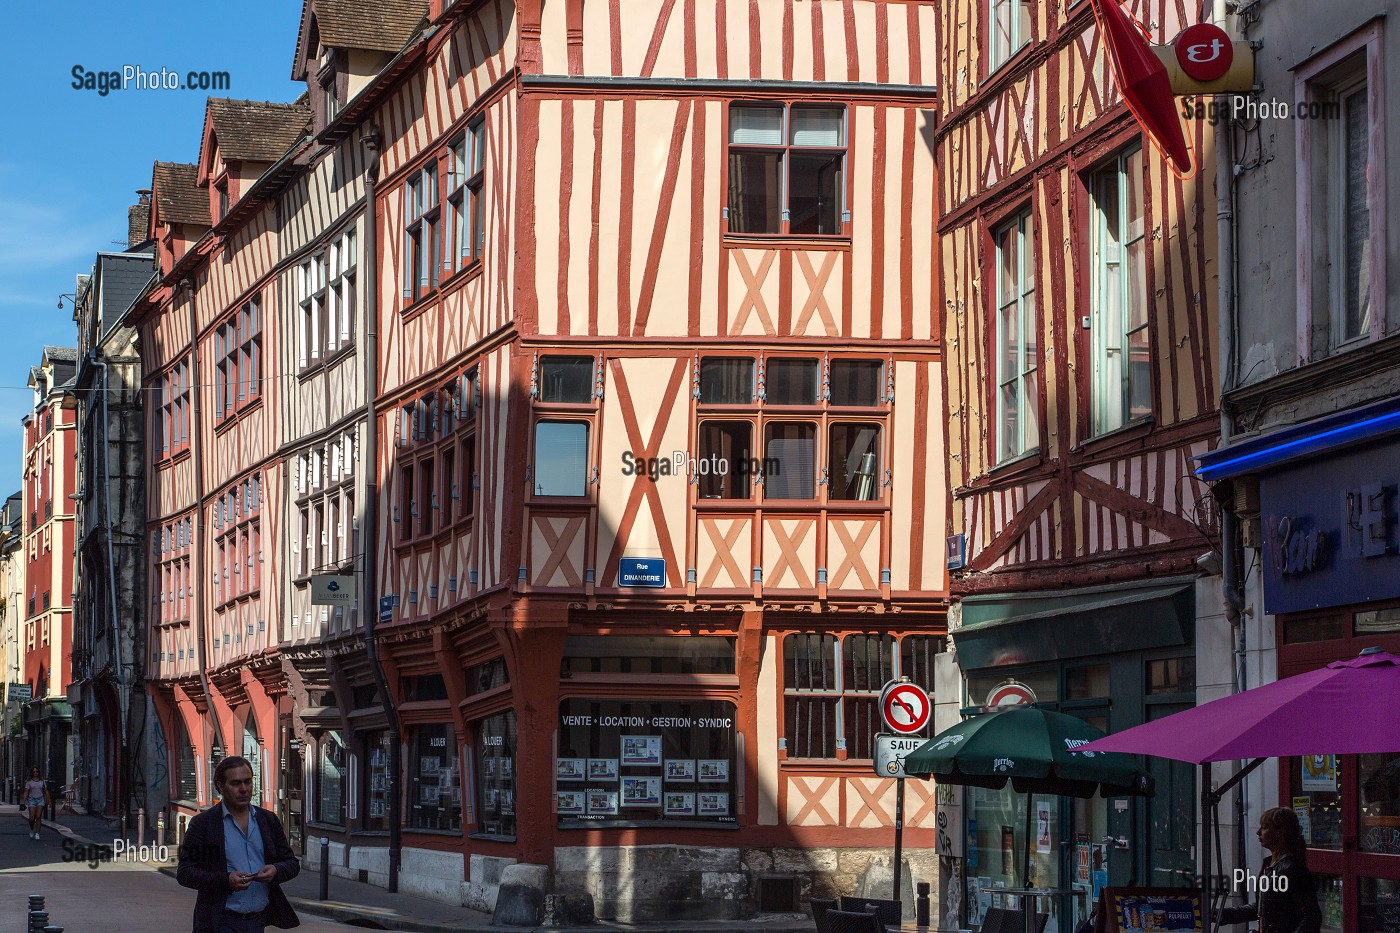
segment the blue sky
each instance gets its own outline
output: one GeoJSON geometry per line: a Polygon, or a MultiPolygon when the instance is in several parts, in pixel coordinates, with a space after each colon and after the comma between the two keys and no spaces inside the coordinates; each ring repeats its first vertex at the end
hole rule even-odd
{"type": "Polygon", "coordinates": [[[229,71],[230,87],[214,96],[290,102],[304,89],[289,79],[301,7],[299,0],[246,0],[239,4],[173,2],[115,3],[105,0],[73,2],[7,4],[4,28],[0,32],[0,109],[10,134],[0,147],[0,411],[0,498],[19,487],[22,417],[33,405],[26,381],[45,344],[75,345],[76,334],[70,305],[57,309],[58,295],[73,292],[76,274],[90,272],[96,251],[123,249],[127,231],[126,210],[136,200],[135,189],[150,187],[152,161],[196,161],[207,91],[126,89],[106,94],[72,88],[75,64],[87,71],[120,71],[125,64],[151,71],[229,71]]]}

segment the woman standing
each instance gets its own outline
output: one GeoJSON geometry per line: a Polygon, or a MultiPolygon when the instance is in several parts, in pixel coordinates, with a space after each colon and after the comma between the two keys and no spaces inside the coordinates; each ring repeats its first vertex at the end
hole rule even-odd
{"type": "Polygon", "coordinates": [[[51,805],[51,797],[47,787],[47,783],[42,779],[40,769],[35,767],[31,769],[30,779],[25,783],[24,798],[28,813],[31,837],[36,840],[40,838],[40,828],[42,824],[42,813],[45,806],[51,805]]]}
{"type": "Polygon", "coordinates": [[[1264,861],[1259,880],[1257,903],[1221,910],[1216,918],[1224,923],[1234,924],[1255,920],[1260,921],[1260,933],[1320,933],[1321,914],[1316,895],[1314,880],[1306,861],[1306,848],[1297,814],[1288,808],[1276,807],[1262,813],[1257,834],[1261,844],[1271,853],[1264,861]]]}

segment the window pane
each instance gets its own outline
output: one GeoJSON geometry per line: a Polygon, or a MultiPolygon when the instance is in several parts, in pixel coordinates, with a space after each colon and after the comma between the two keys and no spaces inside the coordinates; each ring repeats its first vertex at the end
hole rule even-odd
{"type": "Polygon", "coordinates": [[[906,636],[900,642],[901,655],[900,674],[923,688],[932,696],[934,685],[933,665],[935,656],[944,649],[944,638],[936,636],[906,636]]]}
{"type": "Polygon", "coordinates": [[[595,361],[593,357],[547,357],[540,361],[540,400],[544,402],[589,403],[592,398],[595,361]]]}
{"type": "Polygon", "coordinates": [[[788,756],[794,758],[835,758],[837,754],[836,743],[837,699],[833,697],[790,695],[784,697],[784,725],[788,756]]]}
{"type": "Polygon", "coordinates": [[[1370,138],[1367,107],[1367,90],[1363,87],[1343,99],[1343,116],[1345,128],[1345,199],[1344,203],[1345,252],[1342,341],[1365,335],[1370,329],[1371,300],[1370,270],[1369,157],[1370,138]]]}
{"type": "Polygon", "coordinates": [[[388,773],[391,766],[397,766],[387,730],[376,730],[366,733],[364,781],[367,805],[363,817],[363,827],[368,830],[387,830],[389,825],[388,818],[388,773]]]}
{"type": "Polygon", "coordinates": [[[765,430],[763,458],[765,497],[772,499],[815,499],[815,443],[816,425],[806,422],[784,422],[768,425],[765,430]]]}
{"type": "Polygon", "coordinates": [[[791,144],[795,146],[838,148],[844,145],[843,132],[843,110],[839,108],[823,108],[793,107],[790,116],[790,134],[791,144]]]}
{"type": "Polygon", "coordinates": [[[347,773],[347,751],[340,731],[329,731],[320,743],[320,759],[318,765],[316,791],[317,821],[340,825],[345,823],[344,789],[347,773]]]}
{"type": "Polygon", "coordinates": [[[848,759],[866,759],[873,758],[874,735],[883,730],[881,716],[878,710],[878,697],[859,697],[845,696],[842,701],[843,725],[848,759]]]}
{"type": "Polygon", "coordinates": [[[771,359],[766,363],[765,382],[766,403],[778,405],[812,405],[817,403],[818,369],[818,360],[771,359]]]}
{"type": "Polygon", "coordinates": [[[707,358],[702,361],[700,379],[701,403],[709,405],[748,405],[754,401],[754,359],[745,358],[707,358]]]}
{"type": "Polygon", "coordinates": [[[699,475],[699,496],[704,499],[746,499],[752,495],[752,424],[747,421],[726,422],[718,421],[706,421],[701,424],[699,432],[700,463],[720,464],[720,473],[711,468],[699,475]]]}
{"type": "Polygon", "coordinates": [[[993,68],[1007,60],[1013,47],[1012,32],[1012,14],[1011,7],[1013,0],[992,0],[993,32],[991,50],[991,60],[993,68]]]}
{"type": "Polygon", "coordinates": [[[785,636],[783,648],[784,672],[784,688],[789,691],[798,690],[833,692],[837,690],[835,662],[836,636],[827,634],[807,633],[798,633],[785,636]]]}
{"type": "Polygon", "coordinates": [[[884,375],[883,362],[875,360],[835,360],[830,365],[830,405],[835,406],[874,406],[881,404],[884,375]]]}
{"type": "Polygon", "coordinates": [[[1355,631],[1357,635],[1400,632],[1400,607],[1355,613],[1355,631]]]}
{"type": "Polygon", "coordinates": [[[1360,892],[1357,929],[1369,933],[1400,933],[1400,880],[1369,877],[1364,877],[1360,879],[1360,892]]]}
{"type": "Polygon", "coordinates": [[[561,676],[591,673],[674,674],[704,674],[733,675],[735,671],[735,639],[726,637],[696,636],[686,638],[637,636],[567,636],[561,668],[561,676]]]}
{"type": "MultiPolygon", "coordinates": [[[[1065,699],[1089,699],[1109,696],[1109,670],[1107,665],[1088,666],[1065,669],[1065,699]]],[[[1173,690],[1163,692],[1177,692],[1173,690]]]]}
{"type": "Polygon", "coordinates": [[[778,152],[748,152],[736,151],[729,154],[729,231],[737,233],[781,233],[782,185],[782,154],[778,152]]]}
{"type": "Polygon", "coordinates": [[[789,205],[790,211],[790,233],[831,235],[841,233],[840,209],[843,190],[842,175],[843,156],[839,154],[808,154],[796,152],[791,154],[789,205]]]}
{"type": "Polygon", "coordinates": [[[517,733],[515,715],[512,710],[480,721],[476,724],[476,771],[477,831],[489,835],[513,836],[515,832],[514,764],[517,733]]]}
{"type": "Polygon", "coordinates": [[[1344,769],[1352,766],[1353,758],[1327,755],[1281,758],[1279,767],[1288,775],[1292,799],[1305,798],[1307,802],[1307,816],[1302,822],[1305,840],[1311,848],[1340,850],[1342,846],[1342,796],[1340,790],[1344,782],[1344,769]]]}
{"type": "Polygon", "coordinates": [[[829,446],[828,467],[830,484],[829,499],[868,501],[878,499],[880,486],[878,479],[879,427],[871,424],[832,424],[829,429],[829,446]]]}
{"type": "Polygon", "coordinates": [[[455,831],[461,829],[461,790],[455,729],[449,724],[424,724],[416,727],[413,754],[409,762],[410,776],[407,823],[412,828],[455,831]]]}
{"type": "Polygon", "coordinates": [[[780,107],[733,106],[730,110],[730,143],[742,145],[783,145],[782,133],[783,111],[780,107]]]}
{"type": "Polygon", "coordinates": [[[1360,850],[1364,852],[1400,855],[1400,753],[1359,755],[1357,759],[1361,792],[1359,823],[1360,850]]]}
{"type": "Polygon", "coordinates": [[[588,425],[581,422],[564,422],[542,421],[536,424],[534,476],[535,494],[545,496],[583,496],[587,494],[588,425]]]}
{"type": "Polygon", "coordinates": [[[842,641],[843,669],[843,690],[847,693],[857,691],[878,693],[886,682],[893,677],[894,638],[890,635],[849,635],[842,641]]]}

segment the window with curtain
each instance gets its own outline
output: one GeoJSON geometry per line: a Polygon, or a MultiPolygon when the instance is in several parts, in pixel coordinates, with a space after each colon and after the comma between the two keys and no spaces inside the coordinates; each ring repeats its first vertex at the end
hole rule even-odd
{"type": "Polygon", "coordinates": [[[1035,259],[1031,236],[1031,218],[1028,210],[996,232],[996,313],[994,325],[996,352],[996,459],[1002,462],[1038,447],[1038,328],[1035,310],[1035,259]]]}
{"type": "Polygon", "coordinates": [[[764,435],[764,496],[770,499],[813,499],[816,495],[816,440],[817,426],[810,422],[777,422],[766,424],[764,435]]]}
{"type": "Polygon", "coordinates": [[[734,103],[729,111],[728,196],[728,232],[751,234],[837,235],[841,234],[846,151],[845,108],[835,105],[734,103]]]}
{"type": "Polygon", "coordinates": [[[1092,211],[1091,252],[1093,375],[1093,433],[1105,433],[1152,412],[1151,356],[1145,259],[1146,241],[1146,219],[1143,198],[1143,156],[1140,146],[1117,155],[1104,167],[1092,173],[1089,180],[1092,211]]]}

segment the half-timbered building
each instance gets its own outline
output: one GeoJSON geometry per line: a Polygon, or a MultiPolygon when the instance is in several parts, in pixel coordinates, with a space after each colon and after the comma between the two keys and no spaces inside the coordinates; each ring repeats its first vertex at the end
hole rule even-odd
{"type": "MultiPolygon", "coordinates": [[[[1212,447],[1218,434],[1213,312],[1216,282],[1212,153],[1200,119],[1186,126],[1200,174],[1183,180],[1167,168],[1123,102],[1091,2],[963,1],[940,5],[937,73],[943,117],[936,131],[946,435],[952,497],[947,558],[959,600],[951,634],[964,696],[942,696],[948,726],[961,706],[995,705],[1007,679],[1021,699],[1052,703],[1109,730],[1123,728],[1195,703],[1196,558],[1212,548],[1213,512],[1189,461],[1212,447]]],[[[981,790],[950,792],[943,905],[949,925],[977,925],[998,886],[1023,887],[1021,855],[1030,846],[1033,886],[1069,888],[1077,881],[1070,855],[1088,859],[1113,884],[1189,885],[1194,865],[1194,784],[1189,768],[1156,761],[1157,797],[1149,802],[1074,801],[981,790]],[[1022,838],[1030,805],[1042,820],[1036,840],[1022,838]]],[[[1198,12],[1174,0],[1135,0],[1124,6],[1162,44],[1198,12]]],[[[1050,906],[1059,930],[1075,928],[1087,897],[1050,906]]]]}
{"type": "MultiPolygon", "coordinates": [[[[550,866],[555,894],[589,896],[599,917],[735,916],[759,908],[793,908],[809,894],[889,891],[895,784],[871,770],[879,688],[900,674],[931,687],[931,662],[945,634],[946,580],[936,541],[944,526],[942,326],[935,240],[935,19],[933,3],[692,1],[432,4],[433,29],[410,51],[419,61],[385,80],[371,120],[382,131],[374,206],[377,351],[371,460],[376,483],[377,569],[364,596],[384,600],[374,635],[403,733],[399,749],[370,712],[349,734],[355,827],[380,828],[390,811],[388,768],[402,755],[405,882],[490,907],[505,863],[550,866]]],[[[905,839],[914,875],[932,876],[933,790],[911,781],[905,839]]],[[[382,879],[388,856],[355,850],[344,864],[382,879]]]]}

